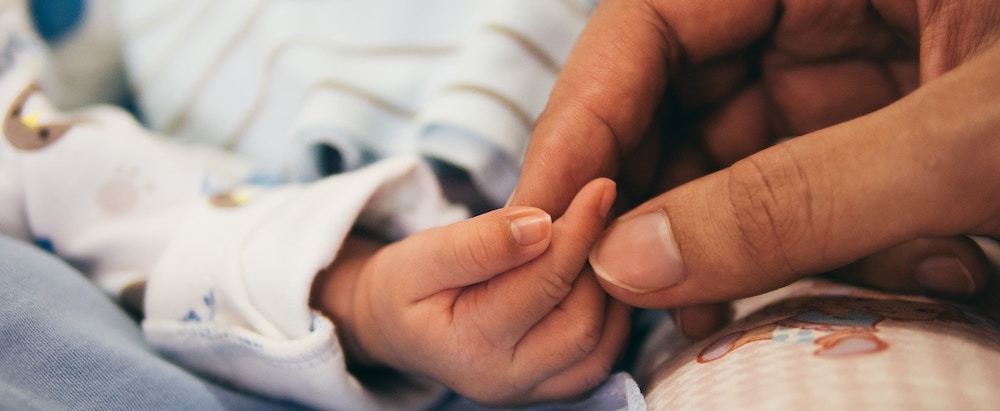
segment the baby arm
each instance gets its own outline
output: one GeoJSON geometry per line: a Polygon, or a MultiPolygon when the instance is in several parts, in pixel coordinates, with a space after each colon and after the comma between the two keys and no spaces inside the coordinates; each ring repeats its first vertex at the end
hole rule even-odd
{"type": "Polygon", "coordinates": [[[589,247],[604,227],[605,218],[614,198],[614,183],[604,179],[592,182],[579,193],[565,215],[554,223],[542,210],[526,207],[512,207],[493,211],[471,219],[420,233],[386,246],[355,238],[348,241],[335,262],[316,279],[313,304],[333,318],[350,361],[358,365],[383,366],[434,379],[472,400],[489,405],[509,405],[566,398],[593,388],[607,376],[627,336],[628,309],[606,297],[585,265],[589,247]]]}

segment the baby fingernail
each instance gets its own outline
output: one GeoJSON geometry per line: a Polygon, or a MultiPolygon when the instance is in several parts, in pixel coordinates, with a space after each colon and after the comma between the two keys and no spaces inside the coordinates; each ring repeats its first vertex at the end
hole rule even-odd
{"type": "Polygon", "coordinates": [[[592,251],[590,257],[591,265],[598,276],[619,287],[637,293],[645,293],[667,288],[682,281],[685,274],[679,248],[674,239],[668,217],[662,212],[655,212],[619,221],[609,227],[592,251]]]}
{"type": "Polygon", "coordinates": [[[536,211],[529,214],[517,216],[511,220],[511,229],[514,237],[520,246],[528,246],[542,241],[550,236],[552,223],[550,215],[541,211],[536,211]]]}
{"type": "Polygon", "coordinates": [[[917,265],[915,274],[918,282],[927,289],[955,296],[972,296],[975,291],[975,283],[970,272],[958,258],[946,256],[936,256],[925,259],[917,265]]]}

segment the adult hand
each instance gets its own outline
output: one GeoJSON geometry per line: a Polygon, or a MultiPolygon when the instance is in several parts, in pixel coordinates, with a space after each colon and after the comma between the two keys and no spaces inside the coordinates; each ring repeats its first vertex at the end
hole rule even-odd
{"type": "MultiPolygon", "coordinates": [[[[1000,50],[993,46],[1000,29],[1000,4],[988,1],[701,1],[609,0],[600,4],[568,61],[534,133],[518,189],[510,203],[537,205],[557,216],[582,184],[597,176],[618,176],[626,198],[642,200],[671,186],[677,168],[665,169],[662,155],[679,140],[682,147],[703,148],[710,162],[694,161],[694,176],[713,164],[729,167],[660,195],[622,216],[595,247],[590,260],[610,293],[631,304],[650,307],[680,307],[720,302],[777,288],[800,277],[850,265],[853,277],[903,291],[935,290],[966,296],[984,288],[990,270],[981,251],[956,234],[1000,235],[1000,182],[993,178],[1000,148],[1000,84],[993,72],[1000,60],[1000,50]],[[782,137],[805,135],[758,152],[782,137]],[[868,261],[861,258],[886,249],[868,261]]],[[[719,309],[687,310],[686,332],[697,336],[720,322],[719,309]]]]}

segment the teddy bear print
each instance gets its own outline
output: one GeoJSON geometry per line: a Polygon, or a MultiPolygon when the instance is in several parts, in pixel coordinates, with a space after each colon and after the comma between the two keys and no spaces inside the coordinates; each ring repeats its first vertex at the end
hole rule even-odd
{"type": "Polygon", "coordinates": [[[133,210],[142,196],[151,193],[155,190],[155,185],[150,181],[143,181],[140,177],[137,169],[119,166],[114,169],[112,175],[96,190],[96,200],[99,207],[107,213],[113,215],[121,215],[133,210]]]}
{"type": "Polygon", "coordinates": [[[208,200],[211,205],[218,208],[236,208],[242,206],[251,200],[251,193],[241,190],[233,190],[218,193],[211,195],[208,200]]]}
{"type": "Polygon", "coordinates": [[[878,325],[887,320],[904,322],[925,321],[937,321],[955,323],[970,323],[961,310],[956,307],[941,303],[894,299],[868,298],[852,296],[829,296],[825,297],[800,297],[786,300],[765,308],[752,317],[778,318],[754,327],[722,336],[703,349],[698,357],[698,362],[705,363],[717,360],[748,344],[760,341],[770,341],[788,343],[810,343],[816,346],[814,356],[831,357],[875,353],[888,349],[888,343],[879,336],[878,325]]]}
{"type": "Polygon", "coordinates": [[[43,124],[38,121],[41,112],[26,110],[28,101],[33,94],[39,90],[37,84],[32,83],[27,86],[16,98],[5,114],[3,121],[3,132],[6,139],[14,148],[27,151],[40,150],[52,144],[65,134],[72,125],[56,123],[43,124]]]}

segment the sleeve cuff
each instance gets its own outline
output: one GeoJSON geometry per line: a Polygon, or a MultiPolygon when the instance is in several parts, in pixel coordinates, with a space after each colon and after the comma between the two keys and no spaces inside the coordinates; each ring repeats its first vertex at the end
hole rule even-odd
{"type": "Polygon", "coordinates": [[[435,384],[384,397],[370,392],[348,373],[333,324],[307,307],[310,290],[315,275],[331,262],[351,228],[360,222],[379,230],[393,229],[395,235],[403,235],[467,217],[463,209],[448,204],[441,195],[433,174],[417,157],[404,157],[381,162],[355,172],[334,176],[309,185],[290,185],[267,191],[255,190],[237,191],[204,204],[181,227],[150,276],[145,299],[146,319],[142,325],[150,342],[181,364],[248,390],[321,408],[421,409],[439,398],[443,389],[435,384]]]}

